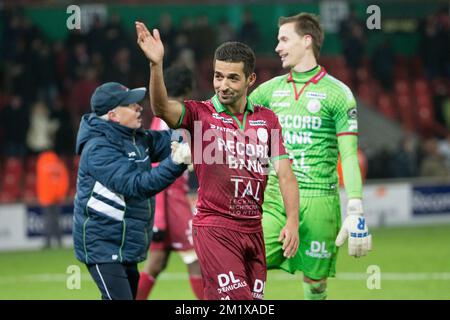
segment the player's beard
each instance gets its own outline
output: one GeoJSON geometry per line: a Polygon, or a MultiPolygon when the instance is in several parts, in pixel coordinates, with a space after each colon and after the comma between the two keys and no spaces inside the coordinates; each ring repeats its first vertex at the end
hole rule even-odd
{"type": "Polygon", "coordinates": [[[217,94],[220,102],[224,105],[232,105],[236,103],[239,99],[240,98],[238,94],[234,91],[231,91],[226,94],[220,93],[220,92],[217,94]]]}

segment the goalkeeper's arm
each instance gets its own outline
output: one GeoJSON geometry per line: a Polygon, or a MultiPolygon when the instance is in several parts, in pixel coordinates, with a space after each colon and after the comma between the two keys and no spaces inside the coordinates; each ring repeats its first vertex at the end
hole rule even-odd
{"type": "Polygon", "coordinates": [[[349,255],[357,257],[366,255],[371,249],[371,237],[367,225],[363,216],[362,195],[362,182],[358,160],[357,151],[357,137],[352,135],[346,135],[338,138],[338,143],[342,166],[343,171],[344,183],[348,199],[346,217],[336,239],[336,245],[341,246],[348,237],[349,255]]]}
{"type": "Polygon", "coordinates": [[[338,137],[338,146],[341,159],[342,168],[344,184],[348,200],[349,199],[357,198],[362,200],[362,182],[359,164],[358,160],[357,145],[357,136],[353,135],[343,135],[338,137]]]}

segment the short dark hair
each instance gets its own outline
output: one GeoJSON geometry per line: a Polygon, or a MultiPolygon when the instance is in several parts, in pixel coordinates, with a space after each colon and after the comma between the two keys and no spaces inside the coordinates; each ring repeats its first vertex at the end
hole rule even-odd
{"type": "Polygon", "coordinates": [[[244,62],[244,73],[247,79],[254,72],[255,68],[255,55],[252,49],[247,45],[243,43],[239,42],[225,42],[216,49],[214,57],[214,66],[216,60],[228,62],[244,62]]]}
{"type": "Polygon", "coordinates": [[[185,66],[177,65],[173,65],[164,70],[164,79],[168,95],[171,97],[181,97],[187,94],[192,90],[193,86],[193,74],[191,70],[185,66]]]}
{"type": "Polygon", "coordinates": [[[309,35],[312,37],[313,51],[315,58],[318,59],[320,54],[320,52],[324,39],[324,33],[320,23],[319,17],[313,14],[309,13],[300,13],[294,16],[286,17],[280,17],[278,22],[279,27],[287,23],[295,22],[295,31],[301,36],[309,35]]]}

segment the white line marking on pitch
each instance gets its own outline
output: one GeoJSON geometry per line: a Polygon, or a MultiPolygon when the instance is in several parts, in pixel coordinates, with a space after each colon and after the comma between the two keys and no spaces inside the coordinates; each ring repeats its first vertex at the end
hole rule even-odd
{"type": "MultiPolygon", "coordinates": [[[[439,272],[417,273],[381,272],[381,281],[420,281],[439,280],[450,281],[450,272],[439,272]]],[[[0,276],[0,284],[17,283],[48,282],[65,282],[69,274],[59,273],[52,274],[34,274],[15,276],[0,276]]],[[[365,273],[343,273],[338,273],[335,279],[341,281],[351,281],[366,280],[369,274],[365,273]]],[[[158,277],[158,281],[173,281],[188,280],[188,274],[179,272],[171,273],[165,272],[158,277]]],[[[283,274],[268,274],[268,281],[272,280],[279,281],[291,281],[301,278],[300,274],[295,275],[283,274]]],[[[81,281],[92,281],[91,276],[84,272],[81,277],[81,281]]]]}

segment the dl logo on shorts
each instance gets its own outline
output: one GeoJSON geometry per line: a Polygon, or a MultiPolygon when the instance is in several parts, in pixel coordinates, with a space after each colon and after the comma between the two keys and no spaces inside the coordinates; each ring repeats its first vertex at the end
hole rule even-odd
{"type": "Polygon", "coordinates": [[[253,290],[252,294],[253,298],[262,300],[264,295],[265,282],[261,280],[257,279],[255,279],[253,290]]]}
{"type": "Polygon", "coordinates": [[[306,251],[306,255],[307,255],[314,258],[323,259],[327,259],[331,257],[331,253],[327,252],[326,245],[324,241],[321,242],[317,241],[311,241],[311,245],[309,250],[306,251]]]}
{"type": "Polygon", "coordinates": [[[227,274],[219,274],[218,277],[218,283],[220,287],[220,288],[217,289],[219,293],[223,293],[243,287],[246,287],[247,285],[246,281],[241,281],[240,279],[236,279],[232,271],[231,271],[227,274]]]}

